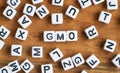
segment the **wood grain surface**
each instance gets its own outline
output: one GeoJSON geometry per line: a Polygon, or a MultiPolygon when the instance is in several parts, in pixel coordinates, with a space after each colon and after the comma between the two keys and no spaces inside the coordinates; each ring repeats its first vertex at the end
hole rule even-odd
{"type": "MultiPolygon", "coordinates": [[[[17,21],[23,14],[23,10],[25,3],[31,3],[32,5],[32,1],[30,0],[21,0],[22,2],[16,10],[17,10],[17,14],[13,20],[10,20],[3,16],[2,13],[5,8],[7,5],[6,0],[0,0],[0,25],[3,25],[11,31],[11,33],[9,37],[5,40],[4,40],[6,44],[0,52],[0,67],[2,67],[6,65],[10,62],[14,60],[18,60],[20,64],[21,63],[26,59],[29,59],[35,66],[35,68],[29,73],[41,73],[40,66],[43,64],[47,64],[52,63],[54,68],[54,73],[79,73],[84,69],[88,71],[88,73],[120,73],[120,69],[116,68],[111,62],[112,58],[117,54],[120,53],[120,9],[113,11],[108,11],[106,8],[106,1],[98,5],[93,5],[85,9],[81,9],[81,8],[77,0],[65,0],[64,5],[63,7],[58,7],[54,6],[51,4],[51,0],[44,0],[44,2],[36,5],[38,7],[44,4],[49,9],[50,13],[48,16],[43,19],[39,19],[37,15],[33,16],[35,17],[30,17],[33,23],[26,29],[30,32],[26,41],[21,41],[15,38],[15,34],[18,27],[20,27],[20,26],[17,21]],[[78,53],[81,53],[85,59],[91,55],[91,54],[95,54],[99,59],[101,62],[99,66],[95,69],[92,69],[86,64],[83,65],[67,71],[64,71],[61,65],[61,62],[59,61],[55,63],[52,60],[49,55],[49,52],[56,48],[56,47],[60,48],[64,55],[64,58],[73,56],[74,55],[78,53]],[[43,32],[47,30],[51,30],[55,31],[64,30],[77,30],[78,32],[78,40],[77,42],[73,42],[57,43],[56,42],[50,43],[45,43],[43,40],[43,32]],[[83,30],[92,25],[94,25],[98,31],[99,32],[99,36],[94,39],[90,40],[89,41],[84,32],[85,31],[83,30]],[[33,59],[31,56],[31,47],[34,46],[43,46],[44,50],[44,53],[43,58],[39,59],[33,59]],[[108,25],[100,22],[98,21],[98,17],[100,13],[103,10],[112,13],[113,15],[111,22],[108,25]],[[20,57],[12,57],[10,54],[10,48],[12,44],[21,44],[23,47],[23,55],[20,57]],[[106,39],[110,39],[115,41],[117,42],[117,46],[114,53],[110,53],[103,50],[103,47],[106,39]],[[60,25],[52,25],[51,22],[51,14],[53,13],[63,13],[64,15],[64,24],[60,25]],[[80,11],[76,19],[72,19],[65,15],[65,12],[67,8],[70,5],[72,5],[80,9],[80,11]]],[[[25,73],[22,71],[18,72],[21,73],[25,73]]],[[[119,2],[119,6],[120,4],[120,0],[118,0],[119,2]]]]}

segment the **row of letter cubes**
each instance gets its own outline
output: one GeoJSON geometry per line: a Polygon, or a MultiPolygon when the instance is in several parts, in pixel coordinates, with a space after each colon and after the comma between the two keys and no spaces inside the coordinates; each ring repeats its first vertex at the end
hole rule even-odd
{"type": "MultiPolygon", "coordinates": [[[[103,49],[108,52],[114,52],[117,44],[115,41],[108,39],[107,39],[104,45],[103,49]]],[[[11,56],[22,56],[22,45],[13,44],[12,46],[11,44],[11,56]]],[[[32,47],[32,57],[35,58],[42,58],[43,56],[43,48],[39,46],[36,46],[32,47]]],[[[5,43],[1,40],[0,41],[0,50],[3,48],[5,43]]],[[[56,61],[56,60],[55,59],[55,61],[56,61]]]]}
{"type": "MultiPolygon", "coordinates": [[[[106,0],[91,0],[93,1],[89,0],[78,0],[78,1],[80,5],[82,9],[83,7],[83,9],[88,7],[92,5],[92,1],[94,4],[95,5],[100,4],[101,3],[105,1],[106,0]]],[[[118,8],[118,0],[108,0],[106,1],[107,3],[107,9],[109,10],[113,10],[118,8]]],[[[11,6],[11,7],[15,9],[15,8],[19,7],[18,6],[21,2],[21,0],[7,0],[7,4],[11,6]]],[[[64,0],[52,0],[52,5],[59,6],[63,6],[64,2],[64,0]]],[[[33,5],[34,4],[37,4],[43,2],[43,0],[32,0],[33,5]]]]}
{"type": "MultiPolygon", "coordinates": [[[[52,58],[54,62],[56,62],[61,59],[62,59],[61,62],[62,66],[65,71],[73,68],[78,67],[85,63],[85,61],[82,55],[79,53],[71,57],[70,57],[63,59],[62,60],[63,56],[63,53],[59,50],[61,49],[57,48],[55,49],[49,53],[50,57],[52,58]]],[[[29,73],[34,67],[34,65],[27,59],[23,62],[22,63],[20,66],[17,60],[14,61],[9,63],[8,65],[3,67],[0,69],[0,73],[5,73],[3,72],[10,73],[16,73],[20,71],[22,69],[25,73],[29,73]]],[[[93,55],[89,56],[86,60],[86,63],[93,69],[97,67],[100,63],[100,61],[96,56],[92,54],[93,55]]],[[[41,73],[53,73],[53,65],[51,64],[42,64],[41,67],[41,73]]],[[[120,68],[120,63],[119,65],[120,58],[120,54],[116,55],[112,60],[112,62],[116,67],[120,68]]],[[[36,50],[36,54],[39,54],[38,50],[37,52],[36,50]]],[[[35,48],[37,49],[38,47],[34,47],[35,50],[35,48]]]]}
{"type": "Polygon", "coordinates": [[[0,69],[0,73],[17,73],[22,69],[25,73],[29,73],[34,67],[34,65],[27,59],[23,62],[22,63],[20,66],[19,63],[17,60],[11,62],[7,65],[3,67],[0,69]]]}
{"type": "MultiPolygon", "coordinates": [[[[24,29],[20,28],[18,28],[16,32],[15,37],[16,38],[20,40],[26,40],[28,35],[28,31],[24,29]]],[[[0,38],[4,40],[10,35],[11,31],[9,30],[5,27],[4,26],[0,26],[0,38]]]]}
{"type": "Polygon", "coordinates": [[[44,41],[47,42],[55,42],[53,41],[60,42],[73,41],[77,41],[78,40],[78,36],[77,31],[73,30],[69,31],[44,31],[44,36],[43,34],[44,38],[44,41]]]}
{"type": "MultiPolygon", "coordinates": [[[[43,36],[45,42],[55,42],[53,41],[60,42],[73,41],[77,41],[78,39],[78,34],[76,30],[71,30],[67,31],[44,31],[43,36]]],[[[91,26],[89,27],[84,30],[86,34],[89,39],[92,39],[98,36],[98,32],[96,28],[94,27],[96,26],[91,26]]],[[[20,28],[18,28],[15,35],[16,38],[22,40],[26,40],[28,35],[28,31],[24,29],[20,28]]],[[[10,32],[6,27],[2,26],[0,28],[0,38],[5,39],[7,38],[10,33],[10,32]]],[[[109,40],[108,41],[106,44],[107,45],[111,45],[112,47],[111,48],[113,49],[108,49],[111,50],[111,52],[113,52],[115,48],[117,43],[115,41],[109,40]]],[[[3,46],[2,45],[5,43],[1,42],[0,46],[1,44],[1,49],[3,46]]]]}
{"type": "MultiPolygon", "coordinates": [[[[43,38],[44,36],[44,41],[47,42],[53,42],[54,41],[59,42],[72,41],[77,41],[78,39],[78,35],[76,30],[73,30],[69,31],[55,31],[57,32],[53,31],[44,31],[44,35],[43,38]]],[[[15,37],[20,40],[26,40],[28,35],[28,31],[24,29],[20,28],[18,28],[16,32],[15,37]]],[[[5,39],[7,38],[10,33],[10,32],[6,27],[2,26],[0,28],[0,38],[5,39]]]]}
{"type": "MultiPolygon", "coordinates": [[[[53,41],[60,42],[73,41],[77,41],[78,39],[78,34],[76,30],[70,30],[68,31],[44,31],[43,35],[44,41],[45,42],[55,42],[53,41]]],[[[98,32],[96,28],[94,27],[96,26],[91,26],[89,27],[84,30],[86,34],[89,39],[92,39],[98,36],[98,32]]],[[[28,31],[24,29],[20,28],[18,28],[15,35],[15,38],[22,40],[26,40],[28,35],[28,31]]],[[[5,39],[7,38],[10,33],[10,32],[6,27],[2,26],[0,28],[0,38],[5,39]]],[[[112,47],[107,47],[108,49],[105,48],[105,50],[107,50],[111,52],[114,52],[114,50],[117,44],[116,42],[111,40],[107,40],[105,44],[105,45],[110,46],[112,47]]],[[[3,46],[4,44],[5,43],[1,41],[0,44],[1,46],[0,50],[3,46]]]]}
{"type": "MultiPolygon", "coordinates": [[[[103,48],[105,51],[110,52],[114,52],[116,47],[116,43],[117,44],[115,41],[107,39],[103,48]]],[[[13,44],[12,46],[11,44],[11,56],[22,56],[22,49],[23,51],[22,45],[13,44]]],[[[35,46],[33,47],[32,48],[32,58],[42,58],[43,56],[43,48],[40,46],[35,46]]],[[[0,40],[0,51],[2,49],[5,43],[4,42],[0,40]]],[[[53,60],[56,61],[58,60],[54,60],[54,57],[53,56],[53,60]]],[[[57,50],[58,51],[59,53],[59,50],[57,50]]],[[[62,52],[60,52],[60,53],[61,53],[62,52]]]]}
{"type": "MultiPolygon", "coordinates": [[[[49,14],[49,11],[45,5],[40,6],[37,10],[36,8],[37,7],[28,3],[26,3],[25,8],[24,6],[23,12],[25,15],[21,16],[18,21],[18,22],[23,28],[27,28],[32,22],[26,15],[33,16],[34,16],[35,12],[36,12],[36,13],[40,19],[42,19],[49,14]]],[[[10,19],[13,19],[15,16],[17,12],[15,9],[20,3],[21,2],[20,0],[16,1],[8,0],[7,3],[11,6],[7,6],[3,12],[3,15],[10,19]],[[13,5],[12,2],[16,3],[13,5]]],[[[66,15],[74,19],[75,18],[76,18],[79,12],[79,9],[71,5],[69,5],[69,6],[65,13],[66,15]]],[[[51,17],[52,21],[51,20],[52,24],[63,24],[63,14],[61,13],[54,13],[54,15],[53,13],[51,17]]],[[[109,12],[102,11],[100,15],[99,20],[101,22],[105,22],[103,23],[109,24],[110,20],[111,20],[112,14],[108,13],[109,12]]],[[[109,6],[108,9],[111,10],[118,9],[118,1],[116,0],[107,0],[107,5],[109,6]]],[[[81,0],[78,0],[78,1],[83,9],[84,8],[85,8],[93,4],[91,2],[90,0],[85,1],[81,0]]],[[[104,1],[105,0],[97,0],[99,1],[93,0],[93,2],[95,5],[100,3],[104,1]]],[[[59,0],[61,1],[58,3],[59,6],[59,3],[62,4],[63,4],[64,1],[63,0],[59,0]]],[[[53,0],[52,4],[55,5],[56,1],[57,0],[53,0]]],[[[37,2],[42,2],[41,0],[37,2]]]]}

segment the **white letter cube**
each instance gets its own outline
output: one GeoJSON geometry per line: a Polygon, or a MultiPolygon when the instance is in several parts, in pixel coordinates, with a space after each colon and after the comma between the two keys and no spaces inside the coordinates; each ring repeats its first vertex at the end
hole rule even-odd
{"type": "Polygon", "coordinates": [[[11,56],[22,56],[22,45],[15,45],[14,43],[11,47],[11,56]]]}
{"type": "Polygon", "coordinates": [[[12,8],[9,6],[7,6],[3,12],[3,15],[9,19],[12,20],[15,16],[17,12],[17,11],[12,8]]]}
{"type": "Polygon", "coordinates": [[[20,66],[25,73],[29,73],[34,67],[34,65],[27,59],[23,62],[22,63],[20,66]]]}
{"type": "Polygon", "coordinates": [[[55,31],[44,31],[44,36],[43,34],[44,40],[44,42],[54,42],[55,40],[55,31]]]}
{"type": "Polygon", "coordinates": [[[17,60],[13,61],[8,64],[8,66],[10,69],[12,73],[16,73],[20,71],[21,69],[17,60]]]}
{"type": "Polygon", "coordinates": [[[15,38],[20,39],[18,40],[23,40],[23,41],[27,39],[28,33],[28,31],[24,29],[20,28],[18,28],[16,32],[15,38]]]}
{"type": "Polygon", "coordinates": [[[109,24],[111,20],[112,16],[113,15],[109,13],[104,11],[101,11],[99,18],[99,21],[104,23],[109,24]]]}
{"type": "Polygon", "coordinates": [[[61,13],[53,13],[51,17],[52,20],[52,24],[63,24],[63,14],[61,13]]]}
{"type": "Polygon", "coordinates": [[[52,0],[52,5],[59,6],[63,6],[64,2],[64,0],[52,0]]]}
{"type": "Polygon", "coordinates": [[[32,22],[28,16],[26,15],[21,16],[18,20],[18,22],[23,28],[27,28],[29,25],[30,27],[30,25],[32,22]]]}
{"type": "Polygon", "coordinates": [[[118,8],[118,0],[107,0],[107,9],[110,10],[117,10],[118,8]]]}
{"type": "Polygon", "coordinates": [[[0,73],[12,73],[8,66],[5,66],[0,69],[0,73]]]}
{"type": "Polygon", "coordinates": [[[93,26],[91,26],[84,30],[86,34],[89,39],[92,39],[98,36],[98,33],[95,27],[96,26],[91,25],[93,26]]]}
{"type": "Polygon", "coordinates": [[[115,41],[108,39],[107,39],[104,46],[104,50],[110,52],[114,52],[115,49],[117,44],[115,41]]]}
{"type": "Polygon", "coordinates": [[[118,54],[112,59],[112,63],[118,68],[120,68],[120,54],[118,54]]]}
{"type": "Polygon", "coordinates": [[[86,63],[93,69],[97,67],[98,66],[100,62],[98,58],[94,55],[89,56],[86,60],[86,63]]]}
{"type": "Polygon", "coordinates": [[[70,69],[74,68],[74,65],[72,60],[69,56],[68,58],[66,58],[62,60],[61,59],[62,66],[65,71],[70,69]]]}
{"type": "Polygon", "coordinates": [[[79,3],[82,9],[84,9],[92,5],[92,4],[91,0],[78,0],[79,3]]]}
{"type": "Polygon", "coordinates": [[[32,46],[32,57],[35,58],[42,58],[43,56],[43,47],[38,46],[34,46],[33,48],[32,46]]]}
{"type": "Polygon", "coordinates": [[[45,65],[41,65],[41,73],[53,73],[53,68],[52,64],[43,64],[45,65]]]}
{"type": "Polygon", "coordinates": [[[56,31],[55,36],[56,43],[57,42],[66,42],[67,38],[66,37],[66,31],[56,31]]]}
{"type": "Polygon", "coordinates": [[[79,52],[78,54],[77,54],[73,56],[72,55],[72,60],[75,66],[77,67],[85,63],[85,61],[83,57],[79,52]]]}
{"type": "Polygon", "coordinates": [[[44,5],[40,6],[40,7],[36,9],[36,13],[39,18],[42,19],[49,14],[49,11],[45,5],[44,5]]]}
{"type": "Polygon", "coordinates": [[[2,26],[0,28],[0,38],[4,40],[10,35],[10,29],[9,31],[6,27],[2,26]]]}
{"type": "Polygon", "coordinates": [[[13,8],[14,9],[15,9],[20,5],[21,1],[22,0],[7,0],[7,4],[13,8]]]}
{"type": "Polygon", "coordinates": [[[36,10],[36,6],[35,6],[31,4],[26,3],[24,9],[23,8],[23,13],[30,16],[34,16],[36,10]]]}
{"type": "Polygon", "coordinates": [[[76,30],[68,30],[70,31],[66,31],[67,37],[67,41],[77,41],[78,39],[78,35],[76,30]]]}
{"type": "Polygon", "coordinates": [[[70,17],[74,19],[76,18],[79,12],[79,9],[71,5],[70,5],[67,10],[65,14],[70,17]]]}
{"type": "Polygon", "coordinates": [[[63,55],[59,48],[57,48],[55,49],[49,53],[50,56],[54,62],[56,62],[62,58],[63,58],[63,55]]]}

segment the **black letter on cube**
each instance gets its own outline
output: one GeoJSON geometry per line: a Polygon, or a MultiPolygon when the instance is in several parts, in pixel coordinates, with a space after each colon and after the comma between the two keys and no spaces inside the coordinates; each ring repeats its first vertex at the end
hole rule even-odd
{"type": "Polygon", "coordinates": [[[61,3],[61,0],[57,1],[59,0],[55,0],[55,3],[59,3],[57,4],[61,3]]]}
{"type": "Polygon", "coordinates": [[[44,66],[44,72],[46,73],[46,71],[50,70],[50,67],[48,66],[44,66]]]}
{"type": "Polygon", "coordinates": [[[23,38],[23,34],[25,34],[25,32],[20,31],[20,34],[17,36],[23,38]]]}
{"type": "Polygon", "coordinates": [[[30,68],[30,64],[26,62],[23,67],[25,71],[26,70],[29,70],[30,68]]]}
{"type": "Polygon", "coordinates": [[[88,0],[84,1],[81,1],[83,5],[83,7],[88,0]]]}
{"type": "Polygon", "coordinates": [[[4,31],[3,27],[1,32],[0,30],[0,36],[3,37],[7,34],[7,31],[4,31]]]}
{"type": "Polygon", "coordinates": [[[27,12],[30,13],[32,12],[33,8],[30,6],[27,7],[27,12]]]}

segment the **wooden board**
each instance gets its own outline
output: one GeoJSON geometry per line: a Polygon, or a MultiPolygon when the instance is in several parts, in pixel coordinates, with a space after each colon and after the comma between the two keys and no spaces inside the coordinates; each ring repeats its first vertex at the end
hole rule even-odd
{"type": "MultiPolygon", "coordinates": [[[[52,63],[54,68],[54,73],[80,73],[80,71],[84,69],[88,71],[88,73],[120,73],[120,69],[116,68],[111,62],[111,60],[116,54],[120,53],[120,32],[119,34],[120,28],[120,9],[119,9],[115,11],[108,11],[106,8],[106,2],[103,3],[95,6],[95,5],[90,6],[90,7],[85,9],[81,9],[77,0],[65,0],[64,6],[62,7],[51,6],[51,0],[44,0],[44,2],[37,5],[36,6],[38,7],[43,4],[46,5],[50,12],[50,14],[42,20],[37,17],[37,15],[34,16],[29,18],[33,21],[32,25],[27,28],[27,30],[30,32],[26,41],[21,41],[17,39],[14,37],[17,29],[17,28],[21,26],[17,23],[18,18],[23,15],[23,10],[25,3],[30,3],[32,4],[31,0],[21,0],[22,2],[18,8],[16,10],[18,11],[17,14],[13,20],[9,20],[2,15],[2,13],[6,6],[7,6],[6,1],[7,0],[0,0],[0,25],[3,25],[8,28],[11,32],[10,36],[5,40],[4,40],[6,44],[0,52],[0,67],[2,67],[6,65],[10,62],[14,60],[18,60],[20,63],[24,61],[25,59],[29,59],[35,66],[35,68],[29,73],[39,73],[41,72],[40,67],[43,64],[47,64],[52,63]],[[60,61],[59,61],[55,63],[52,60],[49,56],[49,52],[56,48],[56,47],[60,48],[64,55],[64,58],[73,56],[74,55],[78,53],[81,53],[84,57],[85,59],[91,55],[91,54],[95,54],[100,60],[101,62],[99,66],[95,69],[91,69],[87,64],[85,64],[79,67],[66,71],[63,70],[61,65],[60,61]],[[43,32],[47,30],[51,30],[55,31],[64,30],[77,30],[78,32],[79,40],[76,42],[54,43],[56,42],[51,43],[47,43],[43,42],[43,32]],[[43,46],[44,48],[44,57],[41,59],[33,59],[31,56],[31,47],[33,46],[43,46]],[[98,17],[100,13],[102,10],[112,13],[113,15],[111,22],[109,25],[102,23],[101,24],[98,20],[98,17]],[[116,41],[117,42],[117,46],[115,52],[113,53],[109,53],[103,50],[103,47],[106,39],[111,39],[116,41]],[[94,25],[97,29],[99,33],[99,35],[97,38],[90,40],[89,41],[84,32],[85,31],[83,30],[92,25],[94,25]],[[19,44],[23,45],[23,55],[20,57],[12,57],[10,54],[10,48],[12,44],[19,44]],[[80,11],[78,16],[76,19],[72,19],[65,15],[65,13],[66,10],[69,5],[72,5],[80,9],[80,11]],[[58,13],[58,12],[64,14],[64,24],[60,25],[52,25],[51,22],[51,14],[54,13],[58,13]]],[[[23,73],[23,71],[22,71],[18,73],[23,73]]],[[[120,0],[118,0],[119,2],[120,5],[120,0]]]]}

